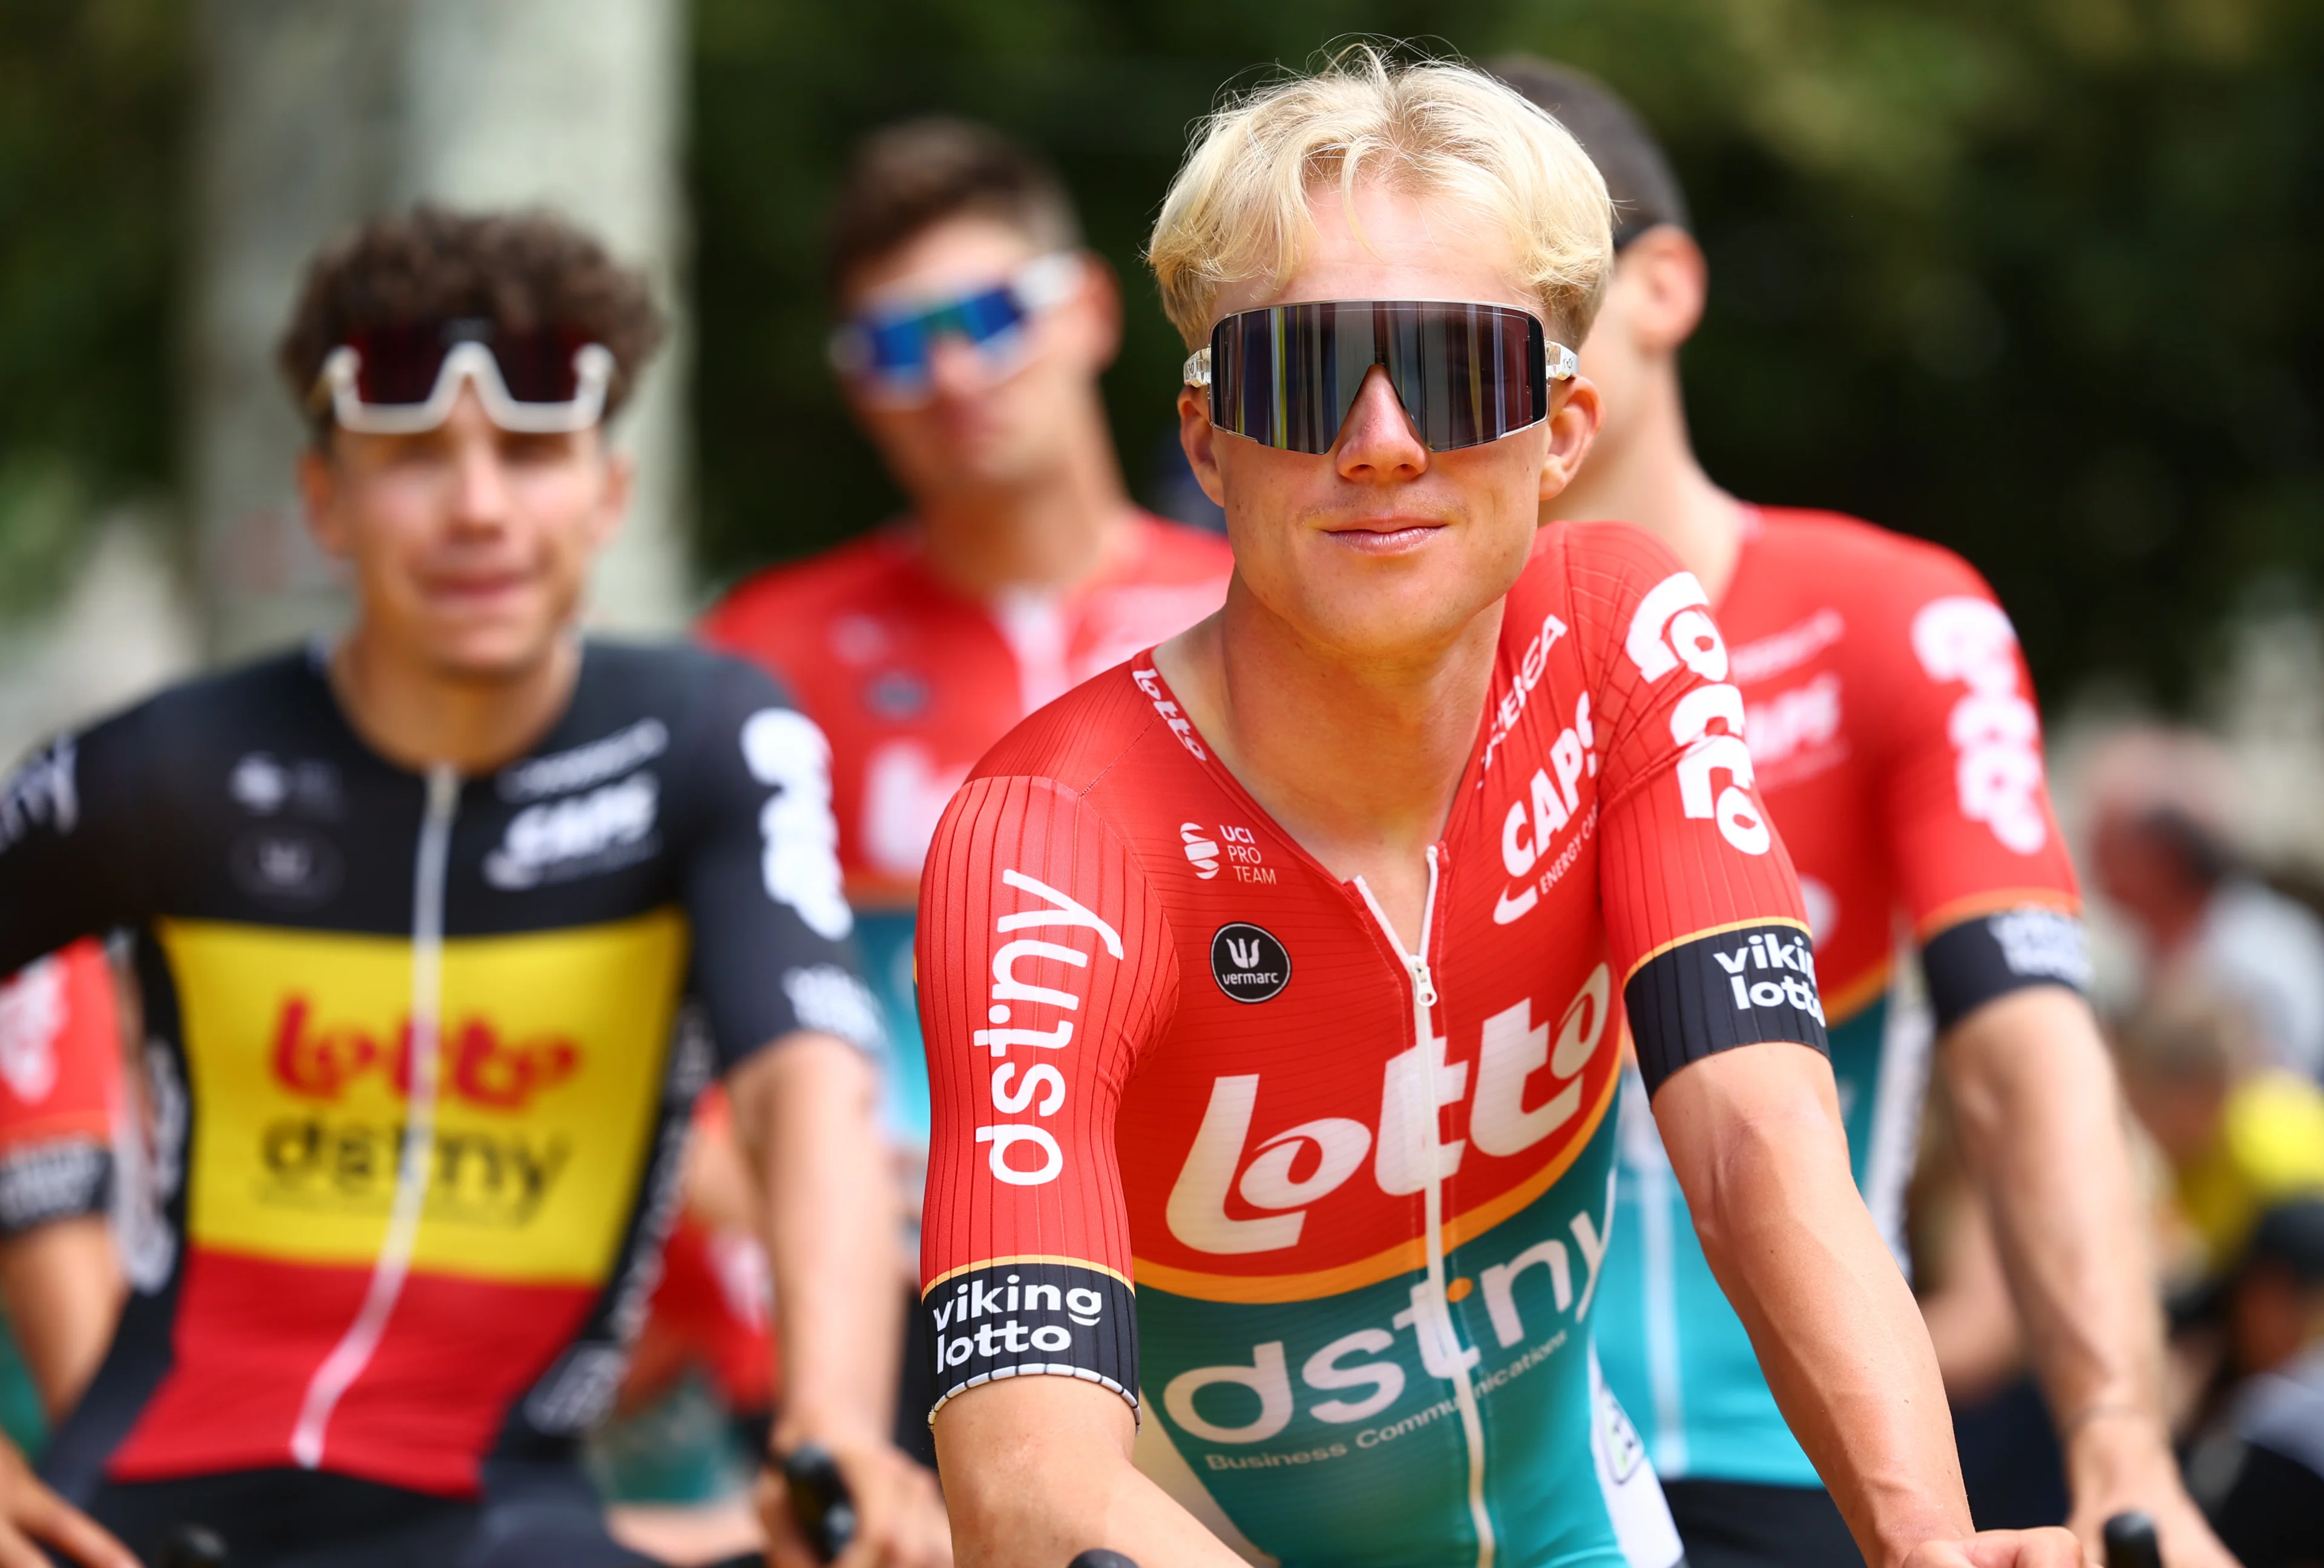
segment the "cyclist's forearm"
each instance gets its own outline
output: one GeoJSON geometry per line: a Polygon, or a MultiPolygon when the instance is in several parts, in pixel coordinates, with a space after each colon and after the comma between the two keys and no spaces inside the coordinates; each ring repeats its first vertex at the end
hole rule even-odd
{"type": "Polygon", "coordinates": [[[1127,1554],[1143,1568],[1240,1568],[1241,1560],[1131,1463],[1135,1421],[1128,1406],[1109,1389],[1065,1377],[1028,1377],[984,1384],[947,1402],[936,1419],[936,1435],[959,1568],[997,1568],[1021,1563],[1065,1563],[1089,1548],[1103,1547],[1127,1554]]]}
{"type": "Polygon", "coordinates": [[[1971,1528],[1936,1360],[1909,1290],[1852,1185],[1830,1075],[1816,1059],[1771,1045],[1715,1056],[1677,1073],[1660,1088],[1655,1108],[1712,1269],[1744,1322],[1781,1409],[1831,1491],[1872,1568],[1892,1568],[1921,1543],[1967,1537],[1971,1528]]]}
{"type": "Polygon", "coordinates": [[[1984,1194],[2032,1363],[2069,1440],[2129,1423],[2146,1428],[2145,1443],[2161,1443],[2161,1328],[2153,1283],[2121,1121],[2113,1070],[2086,1002],[2063,988],[2043,987],[2005,995],[1971,1013],[1945,1035],[1942,1052],[1969,1166],[1984,1194]]]}
{"type": "Polygon", "coordinates": [[[894,1267],[897,1215],[876,1121],[876,1075],[858,1050],[831,1037],[812,1035],[781,1043],[737,1069],[730,1084],[737,1127],[761,1180],[784,1385],[777,1439],[811,1436],[822,1441],[885,1442],[890,1430],[902,1322],[894,1267]]]}

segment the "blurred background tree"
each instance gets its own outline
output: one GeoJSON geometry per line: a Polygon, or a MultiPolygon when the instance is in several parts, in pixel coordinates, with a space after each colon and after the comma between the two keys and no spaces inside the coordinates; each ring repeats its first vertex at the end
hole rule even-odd
{"type": "Polygon", "coordinates": [[[11,0],[0,8],[0,618],[34,613],[52,601],[89,538],[88,523],[110,504],[160,495],[171,479],[175,292],[187,206],[181,176],[186,95],[183,0],[11,0]]]}
{"type": "MultiPolygon", "coordinates": [[[[1129,342],[1108,388],[1132,485],[1151,489],[1183,351],[1156,309],[1137,252],[1192,125],[1221,91],[1358,31],[1480,58],[1519,48],[1582,64],[1631,96],[1671,145],[1714,270],[1711,314],[1688,358],[1697,441],[1715,476],[1751,499],[1844,508],[1954,545],[1987,573],[2013,612],[2052,705],[2103,681],[2168,706],[2186,703],[2220,658],[2219,631],[2240,613],[2316,607],[2324,582],[2324,9],[2295,0],[1308,0],[1128,6],[1093,0],[859,0],[845,5],[695,0],[692,208],[696,236],[697,560],[709,584],[874,525],[897,499],[846,421],[825,368],[817,235],[839,160],[863,130],[936,107],[993,120],[1048,151],[1075,189],[1094,244],[1123,274],[1130,306],[1129,342]]],[[[94,497],[154,489],[171,479],[170,364],[180,222],[184,0],[11,0],[0,18],[0,609],[38,601],[94,497]]]]}

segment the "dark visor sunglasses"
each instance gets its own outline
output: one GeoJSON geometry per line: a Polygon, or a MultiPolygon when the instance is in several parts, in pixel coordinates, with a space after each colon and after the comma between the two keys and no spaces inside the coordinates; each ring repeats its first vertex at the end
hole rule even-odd
{"type": "Polygon", "coordinates": [[[1434,452],[1493,441],[1547,418],[1550,383],[1577,374],[1573,351],[1547,340],[1540,319],[1518,309],[1462,302],[1358,300],[1292,304],[1241,312],[1220,320],[1207,346],[1186,360],[1185,383],[1209,389],[1212,421],[1220,429],[1277,448],[1316,455],[1329,453],[1373,365],[1380,366],[1423,441],[1434,452]]]}
{"type": "Polygon", "coordinates": [[[473,383],[488,418],[503,429],[523,433],[569,433],[589,429],[600,420],[615,364],[612,352],[571,328],[552,326],[514,331],[478,319],[425,319],[355,331],[327,355],[310,396],[313,413],[328,413],[341,429],[365,434],[410,434],[435,429],[449,416],[464,381],[473,383]]]}

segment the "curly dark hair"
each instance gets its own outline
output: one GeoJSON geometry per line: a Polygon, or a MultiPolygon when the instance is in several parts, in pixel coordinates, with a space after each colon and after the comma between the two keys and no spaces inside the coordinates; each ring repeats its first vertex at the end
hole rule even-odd
{"type": "MultiPolygon", "coordinates": [[[[309,265],[299,302],[278,346],[276,361],[303,413],[329,351],[362,329],[438,318],[478,318],[516,331],[548,324],[572,327],[612,352],[617,364],[605,401],[607,419],[620,409],[667,330],[643,273],[618,264],[592,235],[568,220],[545,209],[471,213],[424,203],[405,212],[380,216],[319,252],[309,265]]],[[[327,409],[316,417],[318,438],[331,429],[327,409]]]]}
{"type": "Polygon", "coordinates": [[[985,125],[948,116],[932,115],[902,122],[873,133],[858,146],[843,177],[825,232],[825,283],[835,301],[845,293],[850,279],[861,267],[890,254],[937,224],[963,215],[994,218],[1019,231],[1045,249],[1067,249],[1081,244],[1081,226],[1065,187],[1052,168],[1029,148],[985,125]]]}

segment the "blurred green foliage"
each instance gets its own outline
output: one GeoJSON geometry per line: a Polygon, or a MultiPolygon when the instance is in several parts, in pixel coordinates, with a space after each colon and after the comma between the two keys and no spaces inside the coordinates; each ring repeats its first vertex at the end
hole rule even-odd
{"type": "Polygon", "coordinates": [[[1359,29],[1480,59],[1519,48],[1582,64],[1631,96],[1670,144],[1713,266],[1712,308],[1686,364],[1698,446],[1715,476],[1749,499],[1843,508],[1956,546],[1994,579],[2052,702],[2101,672],[2164,701],[2184,701],[2213,656],[2216,628],[2236,609],[2314,602],[2324,569],[2324,465],[2318,446],[2324,312],[2324,8],[2297,0],[1364,0],[1124,5],[1094,0],[863,0],[844,6],[697,0],[694,171],[698,249],[700,559],[715,576],[805,552],[877,521],[898,500],[848,425],[824,369],[816,235],[838,161],[863,129],[934,106],[989,119],[1046,148],[1078,193],[1092,237],[1130,283],[1130,336],[1108,394],[1132,485],[1146,482],[1168,429],[1180,354],[1136,258],[1191,124],[1220,93],[1359,29]]]}
{"type": "Polygon", "coordinates": [[[185,0],[8,0],[0,6],[0,617],[36,610],[51,601],[100,507],[159,492],[171,471],[174,323],[170,310],[183,240],[185,0]]]}

